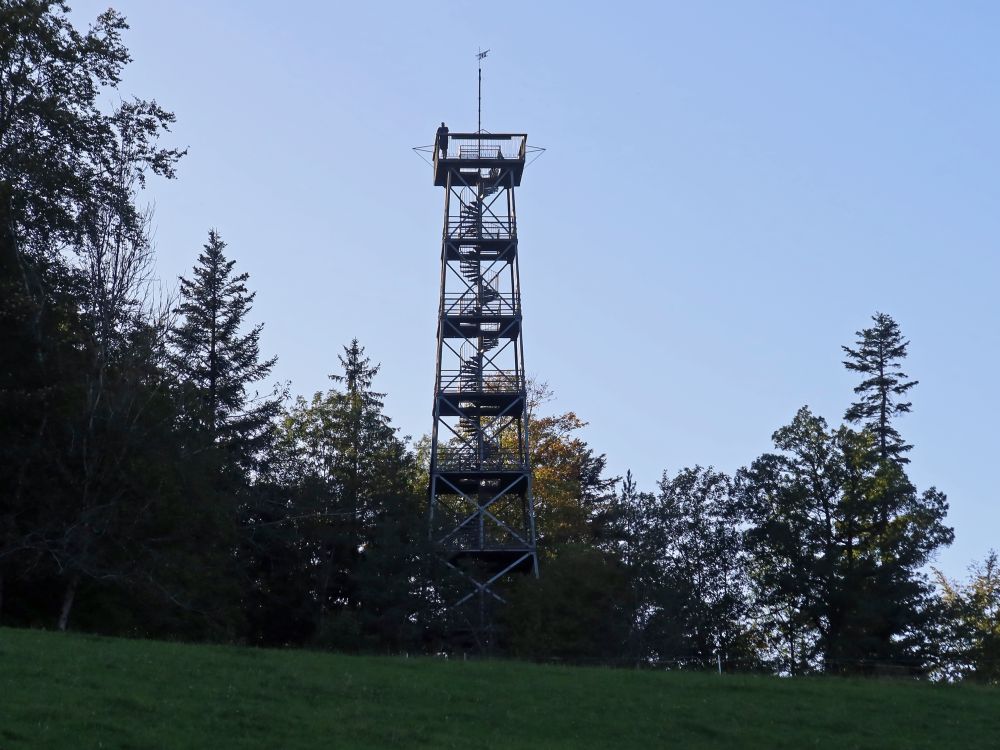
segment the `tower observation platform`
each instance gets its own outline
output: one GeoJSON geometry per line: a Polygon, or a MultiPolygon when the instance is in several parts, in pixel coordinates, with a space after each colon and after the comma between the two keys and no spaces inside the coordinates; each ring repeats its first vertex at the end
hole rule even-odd
{"type": "Polygon", "coordinates": [[[510,176],[514,178],[513,186],[519,186],[525,165],[527,134],[459,133],[450,133],[445,148],[436,148],[434,156],[434,184],[439,187],[446,187],[450,171],[457,170],[459,174],[472,177],[481,170],[510,169],[510,176]]]}
{"type": "Polygon", "coordinates": [[[527,135],[480,133],[449,133],[446,143],[434,144],[434,184],[445,189],[429,497],[430,536],[445,564],[456,574],[457,589],[449,608],[483,646],[491,640],[494,609],[505,602],[504,589],[516,575],[538,575],[527,414],[515,194],[524,173],[527,135]]]}

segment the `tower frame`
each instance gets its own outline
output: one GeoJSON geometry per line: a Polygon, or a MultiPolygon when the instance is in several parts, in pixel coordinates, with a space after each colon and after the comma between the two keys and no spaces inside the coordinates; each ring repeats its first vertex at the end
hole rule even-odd
{"type": "Polygon", "coordinates": [[[434,147],[434,184],[445,189],[429,484],[429,535],[442,561],[458,577],[456,597],[444,604],[466,624],[480,645],[492,641],[495,605],[505,603],[504,589],[516,575],[539,575],[529,445],[527,387],[524,362],[515,190],[521,183],[527,150],[527,135],[479,133],[453,133],[434,147]]]}

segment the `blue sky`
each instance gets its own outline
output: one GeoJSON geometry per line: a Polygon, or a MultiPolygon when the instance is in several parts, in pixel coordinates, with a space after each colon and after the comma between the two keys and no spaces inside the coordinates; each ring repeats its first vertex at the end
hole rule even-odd
{"type": "MultiPolygon", "coordinates": [[[[769,448],[769,436],[804,404],[838,424],[856,379],[843,369],[841,349],[878,309],[894,316],[911,342],[908,373],[920,381],[900,430],[914,445],[910,475],[921,488],[935,484],[949,495],[958,540],[937,561],[952,576],[1000,543],[1000,501],[996,488],[1000,307],[997,303],[1000,231],[1000,7],[986,2],[445,3],[225,2],[118,0],[132,27],[126,38],[134,57],[121,92],[155,98],[179,117],[171,142],[191,149],[174,183],[153,183],[160,277],[170,285],[191,267],[210,227],[217,227],[258,294],[253,317],[264,322],[263,352],[280,356],[275,376],[302,394],[327,387],[340,347],[356,335],[383,369],[379,383],[396,424],[415,437],[430,430],[442,193],[410,147],[429,144],[441,119],[454,130],[476,128],[476,49],[492,49],[484,68],[484,128],[529,133],[529,143],[549,149],[526,173],[518,198],[526,360],[530,373],[550,383],[559,398],[552,408],[575,411],[590,423],[585,436],[619,475],[628,469],[649,489],[663,471],[700,463],[732,472],[769,448]]],[[[71,2],[78,25],[94,17],[108,2],[71,2]]]]}

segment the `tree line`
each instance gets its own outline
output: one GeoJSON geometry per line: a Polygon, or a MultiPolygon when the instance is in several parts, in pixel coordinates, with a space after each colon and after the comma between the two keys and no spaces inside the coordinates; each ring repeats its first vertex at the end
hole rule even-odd
{"type": "MultiPolygon", "coordinates": [[[[0,5],[0,568],[0,623],[131,635],[363,650],[442,652],[453,648],[443,608],[449,593],[426,535],[427,439],[411,444],[394,427],[375,384],[378,370],[356,339],[343,348],[327,391],[292,399],[285,387],[265,387],[276,360],[260,349],[261,324],[251,320],[255,292],[214,229],[173,296],[156,284],[150,210],[141,200],[148,179],[173,179],[185,151],[163,145],[175,116],[151,99],[129,98],[108,110],[101,98],[116,92],[129,57],[123,16],[109,9],[84,32],[70,22],[66,3],[49,0],[1,0],[0,5]]],[[[510,593],[495,653],[527,658],[787,673],[883,671],[996,681],[1000,675],[1000,573],[993,553],[962,583],[925,573],[936,552],[953,541],[943,492],[916,488],[907,476],[909,446],[897,427],[915,383],[902,370],[908,344],[893,318],[879,312],[844,351],[844,365],[859,377],[842,425],[833,426],[805,407],[773,435],[773,449],[732,475],[698,465],[665,475],[651,492],[607,473],[606,460],[579,436],[585,424],[575,413],[549,414],[549,389],[531,385],[529,426],[543,576],[521,580],[510,593]]]]}

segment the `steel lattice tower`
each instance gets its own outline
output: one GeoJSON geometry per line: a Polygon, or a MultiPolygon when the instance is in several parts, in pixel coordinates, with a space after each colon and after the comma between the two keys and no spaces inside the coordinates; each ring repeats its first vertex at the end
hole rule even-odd
{"type": "Polygon", "coordinates": [[[434,151],[434,184],[445,188],[440,294],[430,473],[430,535],[446,564],[461,575],[461,587],[449,607],[460,613],[481,644],[489,642],[494,604],[503,602],[504,583],[516,574],[538,574],[531,472],[528,449],[526,385],[521,335],[522,327],[514,188],[520,184],[527,150],[525,134],[489,134],[482,132],[453,134],[434,151]]]}

